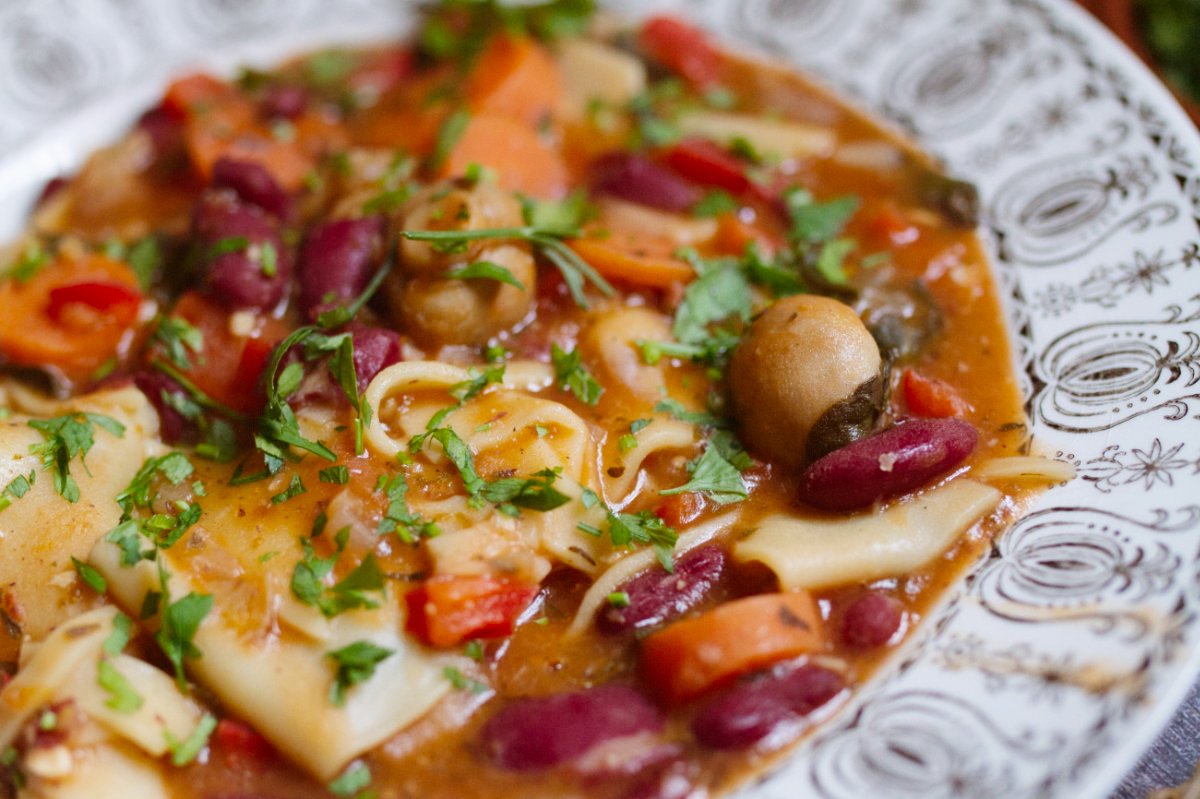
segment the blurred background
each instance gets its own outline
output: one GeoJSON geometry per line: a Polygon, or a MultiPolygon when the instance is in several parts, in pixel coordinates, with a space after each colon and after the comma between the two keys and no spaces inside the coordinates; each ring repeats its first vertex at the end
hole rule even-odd
{"type": "Polygon", "coordinates": [[[1200,123],[1200,0],[1079,0],[1080,4],[1104,22],[1158,72],[1174,91],[1194,121],[1200,123]]]}

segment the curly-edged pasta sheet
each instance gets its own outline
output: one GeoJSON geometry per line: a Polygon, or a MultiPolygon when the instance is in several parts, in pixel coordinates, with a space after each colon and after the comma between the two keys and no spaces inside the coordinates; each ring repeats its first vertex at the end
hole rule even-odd
{"type": "Polygon", "coordinates": [[[646,364],[637,346],[638,341],[666,341],[671,339],[670,328],[664,316],[648,308],[619,308],[602,314],[584,331],[580,339],[579,348],[588,364],[606,390],[601,399],[602,407],[632,414],[631,419],[648,413],[662,397],[667,387],[664,371],[668,368],[665,360],[656,365],[646,364]]]}
{"type": "MultiPolygon", "coordinates": [[[[614,506],[625,506],[646,489],[647,463],[661,456],[689,453],[695,448],[698,439],[695,425],[659,416],[654,418],[634,436],[635,444],[630,447],[622,447],[617,438],[606,450],[605,468],[600,472],[606,500],[614,506]]],[[[664,489],[670,486],[656,486],[664,489]]]]}
{"type": "Polygon", "coordinates": [[[104,652],[105,643],[113,633],[116,608],[109,606],[95,609],[59,626],[42,643],[26,647],[19,673],[0,694],[0,748],[10,745],[21,726],[35,713],[47,707],[70,708],[55,721],[59,739],[53,746],[32,749],[25,756],[21,766],[27,782],[20,796],[30,799],[57,799],[117,795],[153,799],[169,796],[156,759],[168,753],[168,741],[185,741],[201,721],[201,712],[196,703],[179,692],[173,680],[160,670],[130,655],[104,652]],[[114,709],[112,696],[102,686],[99,676],[102,667],[120,676],[139,701],[138,707],[114,709]]]}
{"type": "MultiPolygon", "coordinates": [[[[391,596],[377,608],[346,612],[328,620],[326,634],[315,638],[285,628],[248,635],[242,597],[234,590],[212,591],[214,604],[192,640],[203,656],[188,661],[189,673],[239,716],[247,720],[279,749],[321,779],[331,779],[348,761],[390,737],[428,711],[449,690],[439,660],[403,634],[403,617],[397,601],[391,596]],[[379,664],[370,679],[347,690],[343,707],[328,700],[334,673],[327,654],[363,640],[393,653],[379,664]]],[[[160,590],[159,568],[145,560],[134,566],[123,566],[118,545],[102,541],[93,552],[90,560],[108,580],[112,596],[132,614],[141,608],[148,592],[160,590]]],[[[172,598],[202,590],[194,575],[176,565],[173,551],[159,553],[160,566],[167,571],[172,598]]]]}
{"type": "Polygon", "coordinates": [[[945,551],[959,536],[995,507],[1003,496],[996,489],[962,477],[881,511],[836,519],[806,519],[788,515],[771,516],[761,522],[755,532],[734,546],[734,556],[743,561],[761,561],[775,572],[785,589],[815,589],[903,574],[923,566],[945,551]]]}
{"type": "Polygon", "coordinates": [[[29,491],[0,512],[0,591],[6,592],[22,617],[17,620],[24,634],[37,641],[60,622],[88,608],[92,600],[81,594],[70,558],[85,558],[96,540],[116,525],[121,513],[113,498],[124,489],[145,459],[162,448],[156,440],[159,420],[141,392],[131,388],[89,395],[46,409],[55,414],[86,412],[106,415],[125,427],[120,438],[97,426],[94,430],[94,444],[81,463],[77,457],[69,461],[70,473],[79,485],[79,501],[70,503],[56,492],[52,475],[45,470],[40,458],[29,450],[46,439],[28,424],[30,417],[17,414],[0,423],[0,486],[8,485],[16,476],[36,474],[29,491]]]}
{"type": "MultiPolygon", "coordinates": [[[[427,543],[439,573],[469,574],[496,573],[539,581],[554,562],[564,563],[591,574],[612,551],[602,540],[578,531],[578,521],[603,522],[602,510],[585,508],[580,500],[585,488],[598,491],[594,443],[586,421],[565,405],[501,385],[488,388],[446,416],[443,423],[465,442],[472,454],[475,468],[485,481],[511,477],[526,478],[551,469],[557,472],[555,488],[570,498],[568,503],[547,512],[525,511],[517,524],[492,508],[467,502],[464,494],[423,498],[415,492],[409,496],[409,507],[437,523],[443,534],[427,543]]],[[[407,362],[386,369],[369,385],[366,396],[375,410],[366,441],[375,453],[391,457],[405,449],[410,438],[423,432],[435,413],[455,403],[446,389],[471,378],[468,372],[445,363],[407,362]]],[[[422,454],[437,464],[445,459],[438,443],[426,440],[422,454]]]]}

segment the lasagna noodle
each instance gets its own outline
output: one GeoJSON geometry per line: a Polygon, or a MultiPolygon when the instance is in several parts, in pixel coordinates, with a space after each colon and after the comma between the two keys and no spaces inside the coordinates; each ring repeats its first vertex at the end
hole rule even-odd
{"type": "MultiPolygon", "coordinates": [[[[214,607],[193,638],[203,656],[187,662],[189,673],[238,715],[248,721],[286,755],[324,781],[333,777],[353,758],[380,743],[425,714],[449,689],[439,659],[403,635],[403,618],[395,601],[385,601],[378,609],[349,611],[329,620],[327,637],[315,639],[283,631],[263,636],[246,635],[239,620],[242,610],[231,592],[214,592],[214,607]],[[335,673],[327,653],[362,640],[392,651],[378,666],[370,679],[347,690],[344,706],[334,706],[328,698],[335,673]]],[[[92,562],[108,579],[112,595],[126,608],[136,613],[148,591],[160,589],[158,569],[146,560],[134,566],[121,566],[119,547],[103,541],[92,552],[92,562]]],[[[178,598],[197,588],[190,575],[178,568],[170,551],[161,551],[158,560],[168,574],[171,597],[178,598]]]]}
{"type": "Polygon", "coordinates": [[[7,485],[14,477],[36,471],[36,481],[27,494],[0,512],[0,590],[7,591],[24,613],[20,621],[24,634],[34,640],[42,639],[55,625],[88,609],[95,602],[79,592],[71,558],[85,559],[93,544],[119,522],[120,509],[113,498],[126,487],[146,458],[163,450],[157,439],[158,421],[153,409],[138,389],[126,389],[92,394],[45,409],[51,414],[89,412],[107,415],[126,427],[120,438],[96,426],[94,433],[95,442],[82,463],[77,457],[70,462],[70,472],[80,487],[80,500],[71,504],[55,491],[52,475],[44,471],[39,457],[30,453],[30,447],[45,441],[41,434],[28,426],[29,417],[18,414],[0,423],[0,486],[7,485]]]}
{"type": "Polygon", "coordinates": [[[995,489],[973,480],[959,478],[905,501],[898,502],[881,511],[833,519],[805,519],[787,515],[774,515],[762,521],[754,532],[734,547],[734,556],[741,561],[760,561],[774,571],[784,589],[819,589],[902,574],[918,569],[940,555],[963,533],[998,504],[1003,495],[995,489]]]}
{"type": "Polygon", "coordinates": [[[42,643],[26,646],[21,670],[0,695],[0,749],[11,744],[21,727],[45,707],[71,703],[76,711],[69,717],[63,741],[50,749],[32,749],[22,767],[29,782],[19,795],[24,799],[58,799],[115,795],[151,799],[168,796],[157,759],[168,752],[168,736],[184,741],[200,721],[201,712],[194,702],[180,693],[169,675],[128,654],[104,655],[102,646],[114,629],[115,607],[107,606],[89,612],[56,628],[42,643]],[[98,682],[99,664],[103,659],[124,678],[142,700],[138,708],[121,712],[109,706],[110,697],[98,682]]]}
{"type": "MultiPolygon", "coordinates": [[[[567,504],[547,512],[525,511],[515,524],[490,507],[475,507],[463,494],[431,500],[410,493],[409,508],[438,523],[444,534],[427,543],[439,572],[477,574],[485,572],[518,573],[525,579],[541,580],[553,562],[564,563],[588,573],[596,571],[612,550],[599,539],[579,532],[577,525],[582,519],[597,521],[597,509],[585,509],[581,500],[584,487],[596,492],[595,447],[586,422],[565,405],[501,385],[490,387],[447,416],[444,423],[468,445],[481,478],[492,480],[502,477],[529,477],[548,469],[559,473],[553,486],[571,499],[567,504]]],[[[455,402],[446,389],[471,378],[469,372],[448,364],[432,362],[405,362],[385,369],[369,385],[366,396],[374,411],[366,442],[376,454],[391,458],[407,448],[407,441],[423,432],[434,414],[455,402]]],[[[446,458],[437,443],[427,440],[422,453],[436,463],[446,458]]]]}

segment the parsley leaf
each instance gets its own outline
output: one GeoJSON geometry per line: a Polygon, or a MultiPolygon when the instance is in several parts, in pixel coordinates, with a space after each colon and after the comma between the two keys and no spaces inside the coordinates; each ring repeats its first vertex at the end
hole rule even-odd
{"type": "Polygon", "coordinates": [[[509,269],[496,263],[488,261],[476,261],[467,265],[451,269],[444,274],[447,278],[463,280],[474,279],[490,280],[510,285],[522,290],[525,288],[524,284],[514,276],[509,269]]]}
{"type": "Polygon", "coordinates": [[[383,490],[389,503],[388,507],[377,528],[377,532],[384,534],[395,532],[401,540],[407,543],[414,543],[419,537],[435,537],[439,532],[437,526],[409,510],[406,500],[408,489],[407,481],[403,474],[396,474],[388,478],[380,475],[377,490],[383,490]]]}
{"type": "Polygon", "coordinates": [[[13,501],[24,497],[36,482],[36,471],[32,471],[27,475],[16,475],[0,492],[0,512],[11,505],[13,501]]]}
{"type": "Polygon", "coordinates": [[[811,193],[801,188],[792,188],[785,192],[783,196],[791,220],[790,237],[795,241],[812,244],[826,242],[839,236],[845,225],[861,204],[859,198],[852,196],[845,196],[819,204],[814,200],[811,193]]]}
{"type": "Polygon", "coordinates": [[[132,620],[123,613],[117,613],[113,620],[113,631],[108,635],[103,644],[103,648],[106,653],[114,656],[122,652],[132,636],[132,620]]]}
{"type": "Polygon", "coordinates": [[[678,401],[666,396],[654,406],[654,412],[664,412],[681,421],[697,425],[718,428],[726,428],[730,424],[727,420],[710,413],[690,411],[678,401]]]}
{"type": "Polygon", "coordinates": [[[660,491],[661,495],[671,495],[692,492],[701,492],[720,504],[729,504],[747,499],[748,491],[739,470],[723,458],[716,447],[710,445],[696,462],[690,465],[691,478],[687,484],[671,489],[660,491]]]}
{"type": "Polygon", "coordinates": [[[194,637],[204,619],[212,609],[214,601],[212,595],[203,595],[192,592],[170,604],[162,611],[161,627],[154,637],[173,666],[177,684],[181,691],[186,691],[186,679],[183,666],[186,659],[202,658],[202,653],[194,644],[194,637]]]}
{"type": "Polygon", "coordinates": [[[369,768],[360,761],[352,764],[340,775],[328,784],[328,789],[338,797],[349,797],[354,796],[361,790],[371,784],[371,774],[369,768]]]}
{"type": "Polygon", "coordinates": [[[430,170],[436,170],[442,166],[451,153],[454,147],[465,132],[470,122],[470,113],[465,109],[460,108],[451,113],[443,122],[438,132],[432,152],[428,159],[427,166],[430,170]]]}
{"type": "Polygon", "coordinates": [[[188,352],[198,354],[202,352],[204,344],[203,332],[192,325],[185,319],[173,316],[164,316],[159,318],[153,337],[154,341],[162,345],[170,363],[180,370],[190,370],[193,365],[188,352]]]}
{"type": "Polygon", "coordinates": [[[604,392],[603,388],[583,364],[581,355],[577,349],[567,353],[556,344],[552,344],[551,357],[555,371],[557,384],[561,389],[569,390],[581,401],[588,405],[595,406],[604,392]]]}
{"type": "Polygon", "coordinates": [[[452,686],[458,690],[468,690],[472,693],[478,694],[486,692],[489,689],[487,685],[477,680],[470,678],[465,675],[457,668],[450,666],[446,666],[443,670],[443,675],[452,686]]]}
{"type": "Polygon", "coordinates": [[[103,575],[93,567],[86,563],[72,556],[71,561],[80,579],[94,591],[98,594],[103,595],[107,592],[107,582],[103,575]]]}
{"type": "Polygon", "coordinates": [[[364,682],[372,677],[378,664],[394,654],[393,650],[382,648],[366,640],[358,641],[340,649],[327,653],[326,657],[336,665],[336,672],[329,696],[330,703],[339,707],[345,704],[345,693],[350,687],[364,682]]]}
{"type": "Polygon", "coordinates": [[[102,657],[97,664],[97,683],[109,697],[105,703],[106,707],[123,714],[128,714],[136,711],[141,708],[144,703],[143,697],[137,692],[124,674],[114,666],[108,658],[102,657]]]}
{"type": "Polygon", "coordinates": [[[484,499],[502,506],[506,505],[544,512],[548,512],[569,502],[570,498],[552,486],[562,470],[544,469],[529,478],[503,478],[489,483],[481,489],[480,494],[484,499]]]}
{"type": "Polygon", "coordinates": [[[700,275],[686,287],[683,299],[676,312],[672,328],[673,335],[681,343],[694,345],[703,343],[710,338],[709,325],[734,317],[744,323],[749,321],[751,310],[750,285],[733,259],[700,259],[693,256],[690,259],[700,275]]]}
{"type": "Polygon", "coordinates": [[[319,470],[319,480],[324,483],[339,485],[343,485],[349,483],[349,471],[347,467],[343,465],[338,465],[319,470]]]}
{"type": "Polygon", "coordinates": [[[206,745],[218,722],[215,716],[210,713],[205,713],[191,733],[183,740],[176,739],[169,731],[164,731],[169,751],[171,752],[171,761],[174,766],[181,767],[193,761],[200,753],[206,745]]]}
{"type": "Polygon", "coordinates": [[[86,469],[85,457],[95,443],[94,426],[102,429],[119,438],[124,434],[125,427],[110,417],[100,414],[79,412],[48,419],[34,419],[27,422],[28,426],[40,432],[45,440],[39,444],[31,445],[30,450],[32,454],[41,456],[43,466],[52,474],[56,491],[68,501],[73,503],[79,500],[79,486],[70,473],[69,461],[77,456],[86,469]]]}
{"type": "Polygon", "coordinates": [[[608,514],[608,533],[614,547],[629,547],[633,544],[648,544],[652,546],[659,561],[668,572],[674,572],[673,552],[678,536],[677,532],[651,511],[643,511],[637,514],[617,513],[610,510],[608,514]]]}

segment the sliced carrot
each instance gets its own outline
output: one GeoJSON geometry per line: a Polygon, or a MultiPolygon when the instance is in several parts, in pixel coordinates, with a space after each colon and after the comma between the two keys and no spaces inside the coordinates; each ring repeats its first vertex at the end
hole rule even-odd
{"type": "Polygon", "coordinates": [[[280,185],[289,191],[299,189],[321,153],[341,146],[346,138],[339,128],[315,110],[307,110],[299,117],[281,126],[272,127],[258,112],[255,102],[235,87],[202,73],[178,80],[169,87],[163,102],[164,108],[183,120],[185,146],[194,170],[207,181],[216,161],[223,157],[255,162],[266,168],[280,185]]]}
{"type": "Polygon", "coordinates": [[[773,236],[759,227],[742,220],[736,211],[721,214],[717,219],[718,228],[715,244],[723,254],[742,256],[749,244],[754,243],[758,245],[764,255],[770,255],[778,248],[778,244],[773,236]]]}
{"type": "Polygon", "coordinates": [[[942,381],[924,376],[909,368],[902,374],[901,385],[908,410],[917,416],[939,418],[964,416],[970,409],[970,405],[948,384],[942,381]]]}
{"type": "Polygon", "coordinates": [[[470,118],[465,129],[439,167],[439,177],[463,175],[471,164],[486,166],[496,172],[498,184],[503,188],[541,198],[560,198],[565,196],[569,182],[567,169],[556,149],[544,141],[533,127],[514,118],[491,114],[479,114],[470,118]]]}
{"type": "Polygon", "coordinates": [[[877,211],[868,224],[869,232],[874,239],[882,243],[895,246],[902,246],[916,241],[920,235],[920,229],[913,225],[893,202],[887,202],[877,211]]]}
{"type": "Polygon", "coordinates": [[[563,83],[556,64],[545,48],[527,36],[498,35],[493,37],[475,62],[466,81],[465,90],[469,109],[476,113],[500,114],[519,120],[530,126],[538,125],[557,107],[563,95],[563,83]]]}
{"type": "Polygon", "coordinates": [[[9,363],[24,366],[51,366],[59,369],[71,380],[85,380],[108,360],[118,355],[135,323],[142,298],[135,275],[127,264],[96,254],[87,254],[77,258],[59,257],[22,282],[11,278],[0,283],[0,350],[9,363]]]}
{"type": "Polygon", "coordinates": [[[684,703],[729,682],[738,676],[783,660],[818,651],[823,647],[822,620],[817,606],[810,593],[800,591],[752,596],[732,601],[700,615],[677,622],[642,641],[641,660],[643,671],[649,682],[670,705],[684,703]]]}
{"type": "Polygon", "coordinates": [[[649,249],[643,249],[624,241],[622,236],[608,239],[577,238],[566,242],[574,251],[605,277],[638,285],[659,288],[666,288],[692,280],[695,276],[695,270],[684,261],[649,249]]]}

